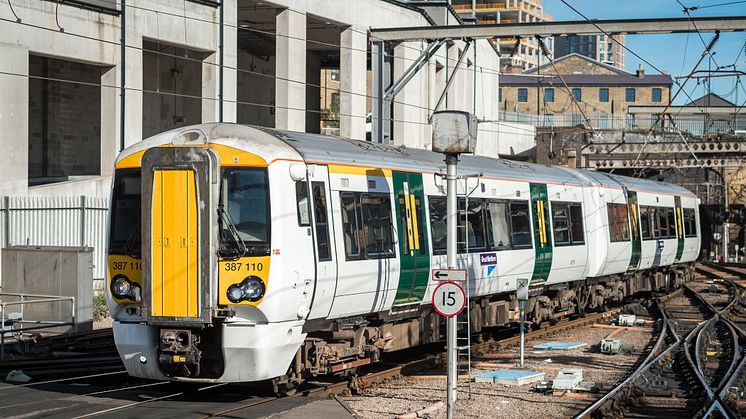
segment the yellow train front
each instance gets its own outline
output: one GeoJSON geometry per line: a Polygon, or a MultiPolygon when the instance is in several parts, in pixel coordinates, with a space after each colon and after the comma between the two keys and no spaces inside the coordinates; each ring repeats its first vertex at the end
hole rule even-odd
{"type": "MultiPolygon", "coordinates": [[[[300,157],[291,148],[258,134],[258,142],[253,143],[241,137],[241,128],[229,125],[205,125],[194,128],[167,132],[144,141],[122,152],[117,160],[111,199],[108,259],[109,299],[116,345],[128,372],[134,376],[159,379],[231,382],[260,380],[283,376],[305,336],[302,331],[304,289],[281,269],[274,269],[273,259],[292,256],[302,264],[302,257],[280,254],[279,246],[270,248],[270,198],[268,161],[279,158],[271,170],[284,174],[272,182],[277,191],[293,187],[293,182],[287,174],[292,161],[300,157]],[[284,304],[262,303],[270,295],[284,304]],[[247,147],[262,151],[249,154],[247,147]]],[[[282,196],[277,196],[278,206],[273,215],[282,217],[282,196]]],[[[287,261],[284,266],[291,270],[300,268],[287,261]]]]}

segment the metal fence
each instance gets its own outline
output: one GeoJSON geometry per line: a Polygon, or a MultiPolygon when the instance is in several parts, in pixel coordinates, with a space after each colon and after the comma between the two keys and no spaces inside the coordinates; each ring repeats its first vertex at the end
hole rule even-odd
{"type": "MultiPolygon", "coordinates": [[[[581,125],[586,126],[590,124],[594,129],[602,130],[625,129],[648,129],[656,122],[660,125],[656,115],[644,114],[613,115],[607,114],[586,114],[587,120],[581,114],[541,115],[500,111],[499,116],[500,121],[524,123],[538,127],[569,127],[581,125]]],[[[746,111],[745,114],[730,118],[714,118],[708,115],[681,115],[664,119],[663,124],[664,130],[672,131],[675,127],[682,131],[697,135],[714,132],[729,132],[746,130],[746,111]]]]}
{"type": "Polygon", "coordinates": [[[0,247],[19,245],[40,246],[68,246],[93,247],[94,279],[104,279],[106,274],[106,263],[105,248],[108,202],[106,198],[81,196],[73,197],[21,197],[5,196],[0,199],[0,247]]]}

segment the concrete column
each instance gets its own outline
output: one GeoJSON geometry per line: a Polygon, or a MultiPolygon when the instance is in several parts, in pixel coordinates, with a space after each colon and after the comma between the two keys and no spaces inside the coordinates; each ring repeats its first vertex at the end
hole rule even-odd
{"type": "Polygon", "coordinates": [[[141,89],[143,88],[143,63],[142,42],[142,36],[134,30],[128,31],[127,36],[127,45],[131,47],[126,50],[126,86],[125,117],[125,147],[128,147],[142,140],[143,116],[143,94],[141,89]]]}
{"type": "Polygon", "coordinates": [[[367,69],[366,58],[367,44],[366,29],[352,27],[342,31],[340,39],[340,70],[341,84],[340,105],[340,136],[350,138],[364,140],[366,133],[365,129],[366,103],[366,73],[367,69]]]}
{"type": "Polygon", "coordinates": [[[275,124],[276,128],[303,132],[306,127],[305,122],[306,88],[306,18],[305,14],[290,9],[286,9],[278,14],[276,18],[277,27],[276,32],[276,54],[277,58],[276,71],[276,105],[275,124]]]}
{"type": "Polygon", "coordinates": [[[103,176],[110,176],[113,171],[114,162],[119,150],[119,126],[120,122],[119,113],[119,70],[118,66],[107,67],[102,73],[101,80],[101,129],[100,142],[101,140],[100,173],[103,176]]]}
{"type": "Polygon", "coordinates": [[[29,73],[29,54],[27,48],[14,45],[0,43],[0,73],[0,92],[3,92],[3,99],[0,103],[0,146],[3,152],[0,158],[0,195],[26,194],[28,184],[28,121],[29,85],[27,77],[29,73]]]}
{"type": "Polygon", "coordinates": [[[236,69],[238,66],[237,36],[238,38],[237,19],[237,0],[222,0],[224,4],[224,76],[224,101],[223,114],[224,122],[237,122],[237,99],[238,77],[236,69]]]}

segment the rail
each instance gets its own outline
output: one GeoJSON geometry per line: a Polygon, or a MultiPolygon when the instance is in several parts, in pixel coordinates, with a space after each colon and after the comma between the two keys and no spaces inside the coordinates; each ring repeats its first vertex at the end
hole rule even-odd
{"type": "Polygon", "coordinates": [[[75,297],[69,296],[61,296],[0,292],[0,360],[3,360],[5,356],[5,338],[6,334],[20,334],[30,331],[47,329],[55,327],[66,326],[76,327],[76,306],[75,297]],[[59,303],[64,301],[70,301],[70,322],[50,320],[25,320],[24,314],[26,305],[59,303]],[[20,312],[8,313],[8,306],[20,306],[20,312]],[[6,297],[18,298],[18,301],[3,301],[6,297]],[[34,324],[38,326],[24,326],[24,324],[34,324]],[[7,314],[20,314],[12,317],[7,314]],[[20,324],[22,327],[15,327],[20,324]]]}

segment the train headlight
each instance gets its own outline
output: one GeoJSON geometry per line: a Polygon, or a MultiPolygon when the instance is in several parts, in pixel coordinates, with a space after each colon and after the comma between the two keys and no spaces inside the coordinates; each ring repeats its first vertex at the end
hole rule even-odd
{"type": "Polygon", "coordinates": [[[113,296],[118,299],[128,299],[133,301],[137,300],[139,292],[139,285],[130,281],[126,275],[120,274],[114,276],[111,282],[110,289],[113,296]]]}
{"type": "Polygon", "coordinates": [[[255,276],[249,276],[240,283],[229,286],[227,290],[227,296],[228,300],[234,303],[239,303],[243,301],[247,301],[254,302],[259,300],[263,297],[265,290],[264,282],[259,278],[255,276]]]}

